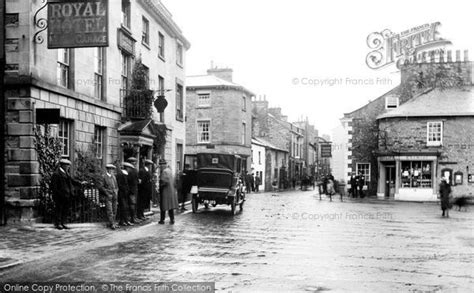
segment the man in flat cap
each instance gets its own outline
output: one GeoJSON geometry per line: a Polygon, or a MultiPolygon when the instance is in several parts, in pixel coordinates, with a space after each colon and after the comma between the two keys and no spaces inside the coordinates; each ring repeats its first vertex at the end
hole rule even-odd
{"type": "Polygon", "coordinates": [[[115,176],[113,172],[117,168],[112,164],[106,164],[106,171],[103,175],[100,182],[99,187],[99,191],[101,196],[105,197],[106,209],[107,216],[109,224],[107,225],[114,231],[117,227],[115,223],[115,220],[117,212],[118,187],[117,181],[115,176]]]}
{"type": "Polygon", "coordinates": [[[136,164],[137,159],[133,157],[127,159],[127,165],[123,164],[126,166],[128,174],[127,177],[127,181],[130,193],[129,198],[129,208],[131,223],[138,223],[141,221],[136,217],[137,213],[137,207],[138,185],[138,173],[135,167],[135,162],[136,164]]]}
{"type": "Polygon", "coordinates": [[[50,188],[53,200],[55,205],[54,214],[55,228],[60,230],[65,229],[70,229],[65,224],[68,211],[70,207],[70,202],[73,197],[74,191],[73,184],[79,182],[72,178],[69,172],[71,162],[66,159],[61,159],[59,163],[59,167],[53,174],[51,178],[50,188]]]}
{"type": "Polygon", "coordinates": [[[172,172],[166,161],[160,158],[159,164],[161,170],[159,187],[160,195],[160,219],[159,224],[164,224],[166,210],[168,212],[170,220],[170,224],[174,224],[174,209],[178,209],[178,202],[177,197],[175,192],[174,183],[175,183],[172,172]]]}
{"type": "Polygon", "coordinates": [[[137,210],[137,217],[141,220],[145,220],[144,210],[149,208],[152,194],[152,176],[151,174],[153,166],[153,161],[147,159],[143,161],[143,166],[138,173],[139,182],[138,187],[137,210]]]}

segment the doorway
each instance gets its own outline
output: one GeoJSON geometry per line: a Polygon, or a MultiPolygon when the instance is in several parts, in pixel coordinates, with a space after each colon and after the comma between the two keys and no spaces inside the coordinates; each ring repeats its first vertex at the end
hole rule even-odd
{"type": "Polygon", "coordinates": [[[385,197],[394,197],[395,194],[396,178],[395,166],[386,166],[385,172],[386,176],[385,189],[385,197]]]}

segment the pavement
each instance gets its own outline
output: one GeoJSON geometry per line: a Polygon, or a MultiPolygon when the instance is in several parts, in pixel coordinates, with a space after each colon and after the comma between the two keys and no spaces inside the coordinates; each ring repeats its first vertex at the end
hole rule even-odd
{"type": "Polygon", "coordinates": [[[342,203],[336,196],[331,203],[327,197],[320,198],[315,191],[309,191],[249,194],[243,210],[231,217],[229,206],[220,206],[206,210],[202,207],[196,215],[188,211],[177,216],[175,225],[157,225],[157,214],[141,225],[112,231],[102,226],[78,226],[62,232],[49,227],[2,227],[1,256],[21,263],[0,271],[0,279],[12,281],[131,281],[199,281],[216,282],[216,290],[224,292],[313,292],[328,291],[387,292],[474,292],[474,238],[472,226],[474,215],[471,207],[461,212],[452,210],[449,218],[443,218],[438,203],[419,203],[372,199],[345,199],[342,203]]]}
{"type": "Polygon", "coordinates": [[[59,252],[74,249],[83,245],[89,243],[111,236],[116,232],[129,232],[140,227],[157,221],[159,217],[159,209],[154,207],[149,212],[145,213],[147,220],[135,225],[131,227],[120,227],[116,230],[112,230],[107,227],[105,222],[85,223],[73,223],[67,224],[70,230],[59,230],[55,229],[53,224],[43,223],[14,224],[12,225],[0,226],[0,236],[2,240],[0,243],[0,271],[25,263],[47,257],[58,253],[59,252]]]}

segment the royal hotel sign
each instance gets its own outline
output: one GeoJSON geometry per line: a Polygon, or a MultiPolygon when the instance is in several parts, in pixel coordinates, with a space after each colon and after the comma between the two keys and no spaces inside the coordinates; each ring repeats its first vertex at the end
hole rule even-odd
{"type": "Polygon", "coordinates": [[[108,0],[71,0],[67,1],[55,0],[48,0],[48,49],[61,48],[94,47],[101,47],[108,46],[108,0]]]}

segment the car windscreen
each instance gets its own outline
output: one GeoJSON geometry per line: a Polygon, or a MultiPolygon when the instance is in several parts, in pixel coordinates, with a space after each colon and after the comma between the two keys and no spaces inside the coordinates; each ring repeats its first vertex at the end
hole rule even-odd
{"type": "Polygon", "coordinates": [[[203,187],[231,188],[230,187],[232,186],[232,181],[233,177],[232,173],[228,172],[222,172],[202,171],[198,171],[198,186],[203,187]]]}

